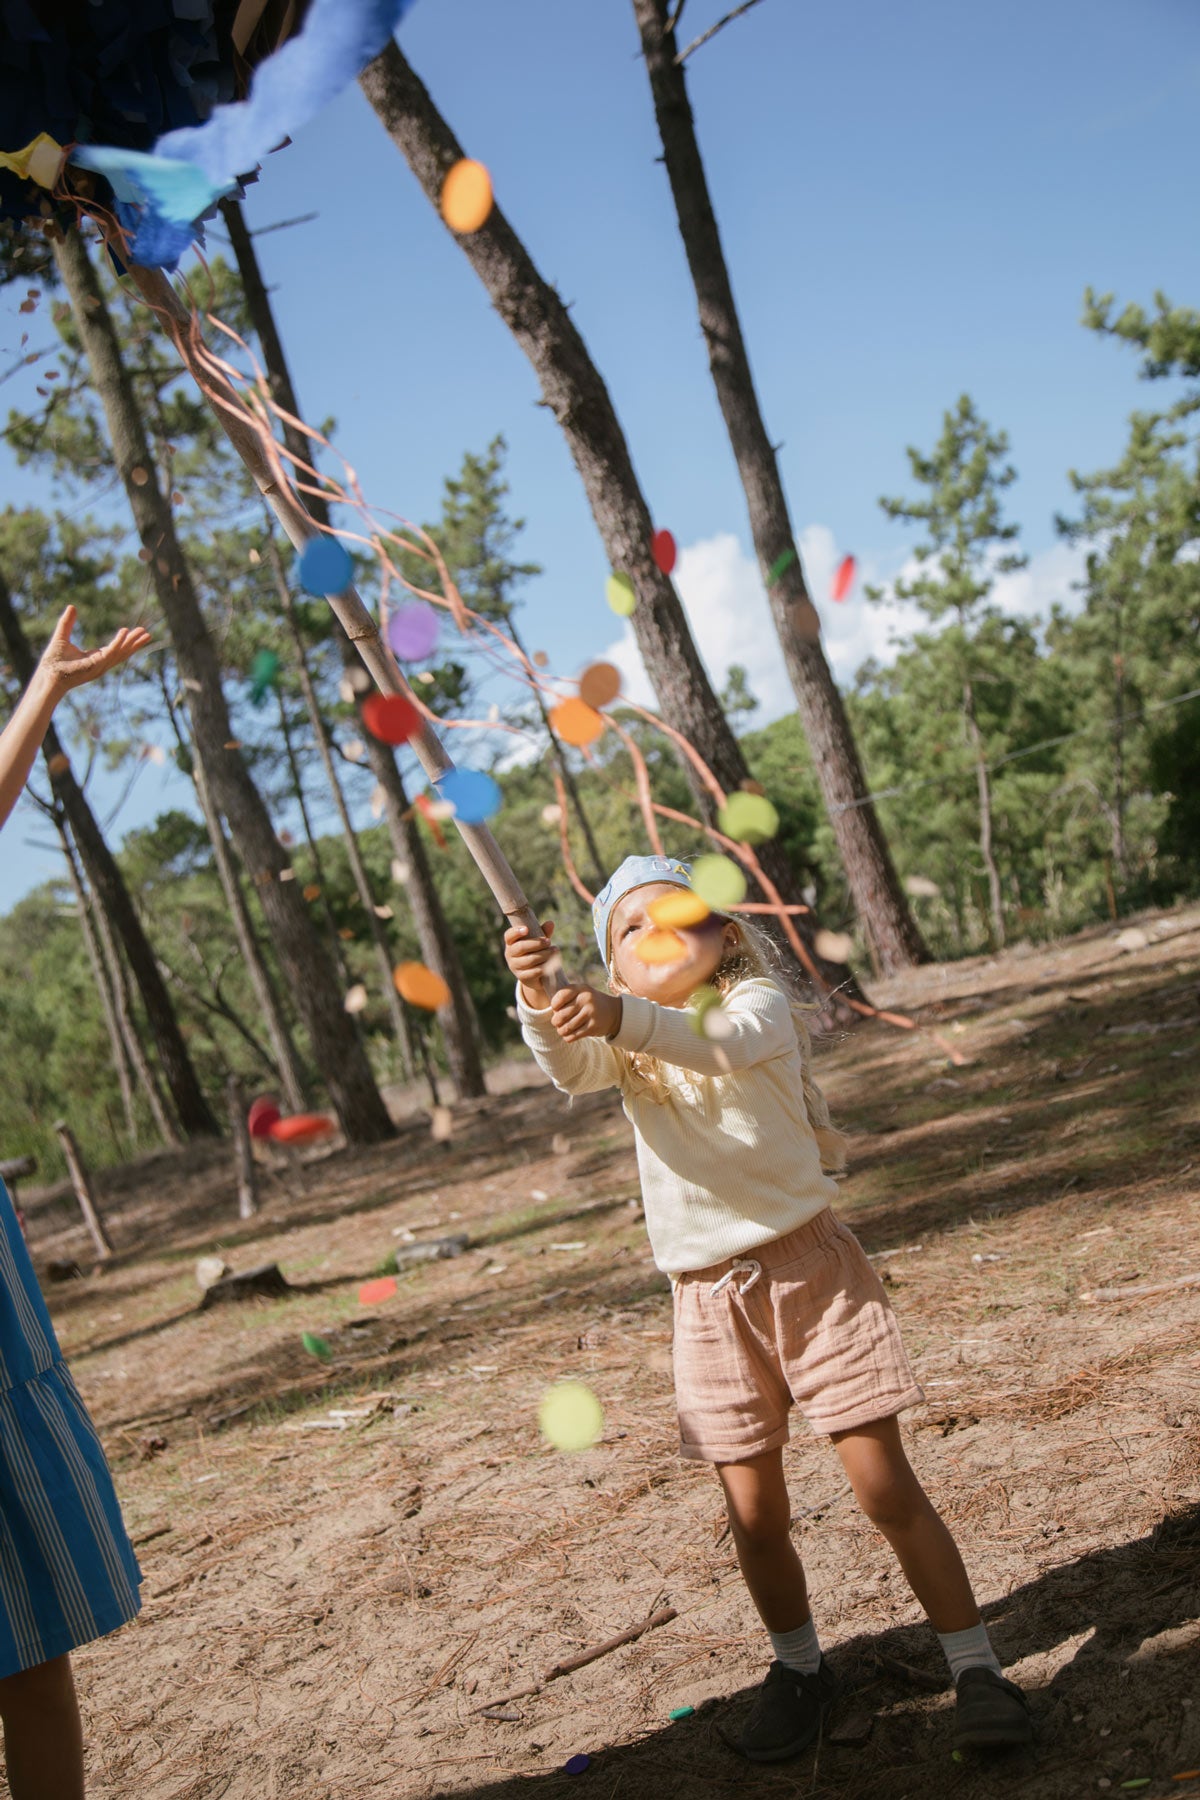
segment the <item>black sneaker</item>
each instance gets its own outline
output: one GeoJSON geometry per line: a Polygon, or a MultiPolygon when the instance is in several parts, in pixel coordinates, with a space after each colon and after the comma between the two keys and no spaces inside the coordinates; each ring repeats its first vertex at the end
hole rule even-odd
{"type": "Polygon", "coordinates": [[[747,1759],[758,1762],[782,1761],[797,1755],[816,1738],[837,1691],[836,1677],[822,1656],[818,1671],[811,1675],[796,1671],[777,1661],[773,1662],[736,1746],[747,1759]]]}
{"type": "Polygon", "coordinates": [[[955,1740],[958,1747],[964,1749],[999,1749],[1020,1747],[1031,1743],[1033,1726],[1028,1700],[1017,1686],[988,1667],[978,1666],[965,1669],[957,1680],[955,1740]]]}

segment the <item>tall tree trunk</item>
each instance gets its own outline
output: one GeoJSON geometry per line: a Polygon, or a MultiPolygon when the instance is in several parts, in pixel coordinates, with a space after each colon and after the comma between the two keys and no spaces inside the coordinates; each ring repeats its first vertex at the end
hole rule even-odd
{"type": "Polygon", "coordinates": [[[408,894],[422,960],[446,981],[453,1003],[439,1015],[449,1068],[461,1100],[486,1095],[475,1010],[464,972],[437,889],[420,831],[410,806],[397,760],[390,750],[367,732],[365,736],[368,761],[384,797],[385,814],[393,847],[408,894]]]}
{"type": "Polygon", "coordinates": [[[113,1063],[118,1080],[130,1149],[137,1150],[138,1132],[132,1076],[127,1048],[121,1030],[108,974],[92,920],[90,899],[86,891],[63,815],[56,807],[53,818],[66,863],[87,953],[105,1021],[113,1063]]]}
{"type": "MultiPolygon", "coordinates": [[[[596,894],[604,886],[606,876],[597,843],[574,776],[553,726],[540,687],[535,685],[533,690],[535,701],[548,737],[552,756],[572,805],[578,817],[588,851],[596,894]]],[[[509,634],[520,653],[527,656],[524,645],[511,618],[506,621],[509,634]]]]}
{"type": "Polygon", "coordinates": [[[187,761],[213,853],[214,862],[246,970],[272,1047],[274,1070],[287,1104],[294,1113],[304,1111],[307,1103],[300,1060],[280,1008],[266,968],[221,819],[212,801],[202,759],[194,743],[189,746],[179,725],[175,706],[163,677],[163,690],[169,717],[180,752],[187,761]]]}
{"type": "Polygon", "coordinates": [[[171,505],[159,486],[129,375],[123,364],[113,323],[79,231],[73,229],[53,246],[95,385],[105,410],[115,458],[152,571],[158,601],[171,634],[180,671],[192,687],[189,704],[197,746],[209,776],[213,803],[227,821],[241,860],[252,873],[286,981],[307,1028],[314,1057],[348,1140],[368,1144],[391,1138],[394,1130],[352,1021],[345,1012],[335,974],[294,883],[278,879],[286,862],[265,805],[240,755],[223,750],[233,736],[215,650],[175,528],[171,505]]]}
{"type": "Polygon", "coordinates": [[[983,740],[976,718],[972,683],[968,677],[963,685],[963,716],[966,735],[975,760],[979,813],[979,847],[987,878],[991,927],[994,946],[997,950],[1004,949],[1006,938],[1001,883],[993,852],[993,824],[990,785],[983,740]]]}
{"type": "MultiPolygon", "coordinates": [[[[603,380],[558,293],[545,281],[497,204],[482,228],[457,240],[539,378],[544,401],[559,423],[582,479],[612,568],[629,576],[638,601],[630,623],[662,714],[697,750],[727,793],[735,791],[750,777],[742,750],[725,717],[691,636],[683,609],[671,581],[658,570],[652,555],[653,523],[617,416],[603,380]]],[[[374,59],[359,78],[362,90],[433,205],[438,205],[445,173],[463,156],[462,148],[394,41],[374,59]]],[[[777,839],[758,848],[759,861],[786,903],[801,903],[797,876],[777,839]]],[[[815,920],[803,913],[796,924],[829,986],[860,1000],[860,990],[844,965],[825,962],[813,947],[815,920]]],[[[684,763],[702,815],[711,818],[712,800],[688,763],[684,763]]]]}
{"type": "Polygon", "coordinates": [[[348,858],[359,899],[366,912],[375,949],[381,985],[388,1008],[406,1079],[413,1079],[414,1067],[408,1023],[393,977],[393,963],[386,927],[376,911],[377,900],[372,890],[331,747],[328,731],[307,662],[307,649],[297,621],[291,595],[277,546],[272,538],[270,549],[277,587],[296,653],[298,679],[326,780],[340,819],[348,858]]]}
{"type": "MultiPolygon", "coordinates": [[[[427,859],[407,856],[396,850],[402,866],[410,872],[403,878],[425,962],[444,977],[453,999],[441,1021],[450,1071],[461,1098],[479,1098],[486,1093],[478,1023],[457,948],[446,922],[427,859]]],[[[297,418],[302,416],[268,294],[241,207],[232,199],[220,203],[235,255],[248,308],[275,399],[285,412],[297,418]]],[[[394,751],[368,735],[370,764],[385,792],[399,790],[403,811],[408,808],[394,751]]],[[[303,463],[311,460],[311,447],[303,433],[285,420],[282,427],[286,448],[303,463]]],[[[345,669],[354,671],[362,665],[352,643],[334,614],[335,636],[345,669]]],[[[296,494],[296,499],[320,525],[329,525],[329,510],[322,496],[296,494]]]]}
{"type": "Polygon", "coordinates": [[[1111,852],[1118,883],[1123,890],[1127,884],[1126,795],[1125,747],[1126,723],[1125,704],[1126,694],[1124,654],[1121,645],[1121,616],[1118,612],[1118,648],[1113,657],[1115,701],[1112,731],[1113,765],[1113,798],[1111,836],[1111,852]]]}
{"type": "Polygon", "coordinates": [[[808,594],[774,448],[763,421],[697,139],[682,64],[678,63],[674,30],[668,28],[669,0],[633,0],[670,184],[694,288],[712,376],[747,500],[752,536],[791,683],[851,893],[885,974],[930,959],[902,887],[868,789],[845,706],[822,649],[814,607],[808,594]],[[767,578],[779,556],[792,551],[790,566],[772,583],[767,578]]]}
{"type": "MultiPolygon", "coordinates": [[[[95,922],[108,974],[118,1021],[130,1064],[136,1074],[156,1127],[164,1143],[176,1148],[181,1142],[181,1137],[148,1056],[133,1011],[130,982],[117,940],[103,907],[93,892],[95,922]]],[[[161,964],[156,956],[156,966],[161,974],[161,964]]]]}
{"type": "MultiPolygon", "coordinates": [[[[120,870],[87,801],[70,768],[55,727],[51,723],[43,744],[55,797],[68,822],[92,892],[122,942],[145,1007],[146,1016],[182,1129],[187,1137],[219,1135],[219,1128],[199,1083],[152,950],[120,870]]],[[[17,677],[25,686],[32,679],[35,663],[5,580],[0,575],[0,632],[17,677]]]]}

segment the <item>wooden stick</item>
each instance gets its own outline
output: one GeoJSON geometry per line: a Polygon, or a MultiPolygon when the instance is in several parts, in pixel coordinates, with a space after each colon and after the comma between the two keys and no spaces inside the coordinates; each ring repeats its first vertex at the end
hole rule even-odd
{"type": "Polygon", "coordinates": [[[86,1169],[74,1137],[65,1121],[59,1119],[54,1125],[67,1165],[74,1190],[99,1262],[107,1262],[113,1254],[113,1246],[109,1237],[86,1169]]]}
{"type": "Polygon", "coordinates": [[[665,1607],[657,1611],[640,1623],[591,1648],[551,1666],[533,1683],[485,1702],[473,1708],[473,1712],[480,1712],[504,1705],[513,1700],[529,1697],[538,1693],[550,1682],[584,1667],[643,1635],[646,1631],[674,1620],[678,1612],[672,1607],[665,1607]]]}
{"type": "Polygon", "coordinates": [[[1087,1303],[1119,1300],[1151,1296],[1200,1285],[1200,1271],[1160,1283],[1125,1285],[1093,1290],[1079,1294],[1081,1302],[1087,1303]]]}
{"type": "Polygon", "coordinates": [[[229,1075],[226,1086],[227,1104],[233,1141],[238,1198],[238,1214],[240,1219],[249,1219],[258,1212],[257,1176],[246,1118],[243,1093],[240,1081],[235,1075],[229,1075]]]}
{"type": "MultiPolygon", "coordinates": [[[[233,385],[208,368],[201,377],[188,332],[191,314],[161,270],[133,266],[127,272],[168,330],[181,360],[209,402],[217,420],[292,544],[299,550],[320,534],[291,483],[280,484],[233,385]],[[224,404],[214,404],[213,393],[219,392],[224,404]]],[[[540,922],[491,831],[486,826],[468,824],[456,817],[453,821],[503,913],[511,922],[525,924],[533,935],[540,936],[540,922]]],[[[381,692],[414,698],[388,654],[377,626],[353,584],[327,601],[381,692]]],[[[435,783],[456,768],[430,724],[424,723],[410,744],[427,776],[435,783]]],[[[551,993],[565,984],[565,975],[556,968],[544,973],[542,982],[551,993]]]]}

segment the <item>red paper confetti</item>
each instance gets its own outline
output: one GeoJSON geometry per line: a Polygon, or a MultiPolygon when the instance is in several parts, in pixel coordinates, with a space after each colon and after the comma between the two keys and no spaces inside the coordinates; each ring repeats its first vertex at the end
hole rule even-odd
{"type": "Polygon", "coordinates": [[[334,1122],[324,1115],[300,1114],[278,1119],[269,1127],[268,1134],[274,1141],[293,1144],[304,1144],[331,1134],[335,1129],[334,1122]]]}
{"type": "Polygon", "coordinates": [[[421,726],[421,717],[414,705],[403,696],[376,693],[368,696],[362,707],[363,724],[378,740],[394,746],[404,743],[417,734],[421,726]]]}
{"type": "Polygon", "coordinates": [[[279,1107],[271,1098],[261,1097],[254,1101],[248,1111],[247,1124],[249,1133],[252,1138],[264,1138],[270,1135],[271,1129],[281,1118],[279,1107]]]}
{"type": "Polygon", "coordinates": [[[398,1285],[395,1277],[382,1277],[365,1282],[359,1289],[358,1296],[360,1303],[367,1306],[378,1304],[396,1295],[398,1285]]]}
{"type": "Polygon", "coordinates": [[[856,573],[856,558],[852,555],[847,555],[842,560],[834,576],[831,592],[833,601],[842,602],[847,598],[852,588],[856,573]]]}
{"type": "Polygon", "coordinates": [[[675,539],[669,530],[661,529],[655,533],[652,542],[652,554],[657,567],[665,575],[670,575],[675,567],[677,556],[677,548],[675,539]]]}
{"type": "Polygon", "coordinates": [[[445,850],[447,846],[446,838],[438,819],[433,810],[433,804],[426,795],[418,795],[415,802],[417,809],[429,825],[437,845],[441,849],[445,850]]]}

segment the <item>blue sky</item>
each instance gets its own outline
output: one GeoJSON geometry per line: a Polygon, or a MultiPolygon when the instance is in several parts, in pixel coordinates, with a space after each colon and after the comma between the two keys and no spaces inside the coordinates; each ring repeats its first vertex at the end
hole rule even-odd
{"type": "MultiPolygon", "coordinates": [[[[943,411],[964,388],[1010,437],[1019,479],[1009,498],[1033,566],[1007,590],[1004,604],[1037,611],[1068,595],[1074,562],[1053,533],[1054,511],[1070,509],[1067,468],[1097,468],[1119,455],[1129,410],[1146,401],[1133,356],[1079,327],[1085,285],[1147,302],[1158,287],[1180,303],[1200,304],[1194,185],[1195,120],[1200,88],[1200,13],[1190,0],[1016,0],[999,15],[955,0],[842,0],[835,8],[766,0],[689,59],[690,93],[759,390],[819,602],[837,556],[854,550],[866,573],[885,578],[902,564],[909,540],[879,512],[878,495],[907,491],[906,443],[931,444],[943,411]]],[[[767,717],[788,707],[750,553],[744,503],[708,375],[628,0],[419,0],[403,26],[402,45],[468,152],[489,165],[500,201],[540,267],[565,296],[612,393],[655,517],[679,538],[679,584],[716,681],[734,658],[747,663],[767,717]]],[[[614,652],[637,692],[636,658],[602,599],[606,562],[576,473],[526,360],[355,87],[270,161],[246,205],[252,228],[315,210],[317,221],[258,241],[307,416],[337,415],[337,441],[375,505],[420,520],[436,514],[442,477],[499,431],[508,438],[513,507],[528,520],[523,552],[546,569],[529,589],[522,627],[562,673],[614,652]]],[[[888,619],[856,595],[845,608],[824,607],[829,654],[844,680],[867,653],[887,653],[888,619]]],[[[7,831],[0,863],[0,909],[55,869],[54,858],[27,845],[36,822],[23,811],[7,831]]],[[[187,800],[184,783],[148,766],[113,833],[187,800]]],[[[47,483],[2,462],[5,498],[48,504],[47,483]]],[[[720,0],[687,0],[682,36],[696,35],[726,9],[720,0]]],[[[20,338],[16,292],[0,309],[0,348],[20,338]]]]}

